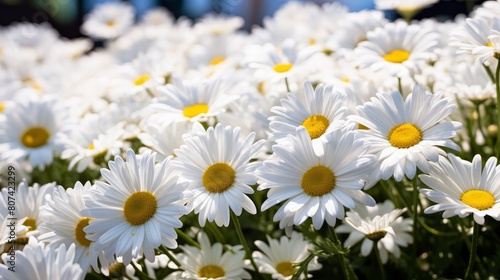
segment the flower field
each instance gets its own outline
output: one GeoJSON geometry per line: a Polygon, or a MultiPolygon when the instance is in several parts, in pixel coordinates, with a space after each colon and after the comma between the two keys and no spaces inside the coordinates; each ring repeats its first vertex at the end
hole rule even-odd
{"type": "Polygon", "coordinates": [[[186,18],[175,19],[167,10],[157,8],[138,18],[132,6],[124,2],[101,4],[84,17],[81,30],[85,37],[70,40],[62,37],[48,23],[16,23],[0,28],[0,207],[0,279],[94,279],[498,279],[500,275],[500,165],[500,127],[500,0],[483,2],[469,13],[444,22],[434,19],[412,20],[421,9],[434,4],[434,0],[391,1],[376,0],[377,10],[350,12],[339,3],[316,4],[291,1],[249,32],[242,31],[242,18],[211,13],[194,22],[186,18]],[[385,18],[384,10],[396,10],[402,18],[391,21],[385,18]]]}

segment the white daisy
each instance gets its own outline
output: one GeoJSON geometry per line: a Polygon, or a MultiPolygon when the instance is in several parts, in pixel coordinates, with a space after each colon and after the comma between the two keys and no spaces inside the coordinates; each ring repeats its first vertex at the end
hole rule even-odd
{"type": "Polygon", "coordinates": [[[0,118],[0,159],[8,162],[17,161],[21,161],[28,158],[30,164],[43,170],[45,166],[53,161],[55,151],[60,151],[62,147],[62,140],[64,135],[62,129],[65,124],[68,120],[67,115],[67,110],[52,98],[45,98],[38,100],[32,100],[24,102],[16,102],[10,109],[5,111],[5,118],[0,118]]]}
{"type": "Polygon", "coordinates": [[[90,13],[85,16],[81,29],[82,33],[91,37],[98,39],[113,39],[123,34],[131,27],[134,22],[134,11],[132,5],[122,2],[116,2],[112,3],[103,3],[96,6],[90,13]]]}
{"type": "Polygon", "coordinates": [[[295,136],[288,135],[290,146],[273,145],[273,150],[277,156],[264,161],[263,166],[256,171],[259,184],[258,190],[269,189],[266,200],[262,205],[263,212],[275,205],[284,202],[274,216],[273,221],[280,221],[280,228],[302,224],[308,217],[312,218],[314,228],[320,229],[325,220],[331,226],[335,225],[337,219],[344,219],[344,207],[353,208],[356,201],[370,206],[375,204],[373,198],[361,190],[365,183],[362,179],[372,172],[373,156],[367,154],[367,145],[355,137],[355,133],[351,130],[355,127],[352,125],[347,128],[334,131],[326,136],[326,143],[323,143],[324,155],[318,156],[313,152],[312,141],[304,127],[298,127],[295,136]]]}
{"type": "Polygon", "coordinates": [[[497,159],[494,157],[489,158],[483,168],[480,154],[475,155],[471,163],[452,154],[448,154],[448,160],[441,156],[438,162],[431,164],[430,171],[426,174],[419,175],[419,179],[432,189],[420,189],[420,191],[430,200],[438,204],[425,208],[424,213],[429,214],[443,211],[443,218],[449,218],[457,215],[462,218],[472,214],[475,222],[482,225],[485,221],[485,215],[490,216],[500,221],[500,169],[497,165],[497,159]]]}
{"type": "Polygon", "coordinates": [[[353,55],[358,65],[362,68],[369,68],[374,71],[379,71],[384,69],[392,75],[407,75],[410,69],[415,69],[417,61],[429,61],[435,58],[433,51],[438,45],[439,34],[428,28],[423,28],[418,25],[409,25],[403,21],[386,24],[383,28],[378,28],[373,31],[367,33],[367,41],[360,42],[353,55]]]}
{"type": "MultiPolygon", "coordinates": [[[[283,236],[278,240],[267,237],[269,245],[262,241],[258,240],[253,243],[263,252],[253,251],[252,255],[261,273],[271,274],[272,278],[281,280],[290,279],[296,271],[295,265],[303,261],[310,254],[309,250],[313,249],[313,245],[304,239],[301,233],[293,232],[290,238],[283,236]]],[[[307,266],[307,271],[312,271],[321,269],[322,265],[319,262],[316,255],[307,266]]],[[[304,279],[302,274],[299,279],[304,279]]],[[[309,273],[308,277],[313,277],[309,273]]]]}
{"type": "Polygon", "coordinates": [[[476,6],[476,8],[472,15],[475,17],[482,17],[491,19],[493,18],[500,17],[500,0],[495,0],[497,1],[484,1],[480,6],[476,6]]]}
{"type": "Polygon", "coordinates": [[[349,247],[363,240],[361,247],[361,255],[365,257],[369,255],[373,247],[374,242],[376,242],[383,263],[388,262],[388,253],[392,253],[396,258],[400,258],[401,252],[400,247],[406,247],[413,242],[413,238],[410,234],[412,230],[412,219],[400,217],[407,209],[394,209],[394,206],[390,200],[386,200],[384,203],[380,203],[372,207],[367,207],[363,205],[358,205],[352,210],[347,213],[343,225],[336,227],[336,232],[341,233],[349,233],[348,238],[344,241],[344,246],[349,247]]]}
{"type": "Polygon", "coordinates": [[[461,100],[465,99],[472,102],[481,103],[487,100],[489,100],[495,97],[495,86],[487,74],[484,68],[484,65],[479,62],[477,62],[471,65],[469,62],[462,62],[454,67],[454,69],[450,69],[450,75],[452,79],[452,85],[446,89],[454,94],[461,100]]]}
{"type": "Polygon", "coordinates": [[[450,39],[450,45],[458,47],[457,53],[466,53],[474,55],[479,60],[483,63],[488,64],[495,60],[493,56],[494,50],[492,43],[488,37],[491,35],[500,35],[500,18],[494,18],[490,20],[479,18],[467,18],[463,27],[453,33],[450,39]]]}
{"type": "MultiPolygon", "coordinates": [[[[30,187],[24,180],[16,187],[16,192],[15,196],[23,199],[16,199],[16,206],[15,217],[19,220],[24,218],[23,226],[27,227],[27,231],[23,231],[21,235],[17,236],[17,238],[26,238],[32,236],[38,237],[41,232],[44,222],[42,218],[41,207],[46,204],[47,195],[51,195],[57,184],[51,183],[40,186],[37,182],[30,187]]],[[[8,188],[2,188],[2,196],[7,197],[8,188]]],[[[8,213],[6,208],[3,213],[8,213]]],[[[22,239],[21,243],[27,241],[22,239]]]]}
{"type": "Polygon", "coordinates": [[[422,9],[432,5],[440,1],[438,0],[375,0],[375,8],[383,10],[393,9],[403,16],[406,20],[410,20],[417,13],[422,9]]]}
{"type": "Polygon", "coordinates": [[[57,247],[46,247],[31,236],[27,245],[20,251],[16,251],[16,257],[19,264],[15,268],[15,272],[9,270],[9,254],[2,254],[3,263],[0,266],[0,279],[19,280],[24,280],[28,279],[37,280],[60,279],[69,279],[82,280],[86,274],[74,260],[75,254],[75,249],[74,245],[67,247],[64,243],[57,247]]]}
{"type": "Polygon", "coordinates": [[[46,233],[39,236],[38,240],[42,242],[48,242],[48,246],[58,247],[64,243],[68,248],[71,244],[75,244],[75,262],[78,263],[84,272],[88,272],[90,265],[95,271],[99,271],[97,260],[99,256],[100,265],[106,268],[108,262],[104,257],[102,251],[94,250],[95,244],[86,238],[86,234],[83,229],[88,225],[91,219],[80,214],[80,211],[85,208],[83,196],[90,191],[91,187],[90,181],[83,185],[78,181],[73,188],[64,189],[60,186],[56,187],[51,196],[41,210],[42,217],[45,222],[41,231],[46,233]]]}
{"type": "Polygon", "coordinates": [[[88,226],[84,228],[88,240],[95,241],[95,250],[104,250],[107,259],[114,255],[123,257],[123,264],[129,264],[132,258],[136,258],[143,253],[149,261],[153,261],[155,254],[154,249],[163,244],[169,248],[177,248],[175,228],[183,226],[179,218],[187,212],[181,202],[186,184],[177,182],[178,178],[176,173],[171,167],[169,158],[159,164],[155,165],[155,153],[151,154],[147,152],[140,156],[136,156],[132,150],[128,149],[126,153],[126,162],[120,156],[116,156],[114,161],[109,161],[109,169],[101,169],[101,174],[108,183],[97,181],[96,188],[91,190],[89,195],[84,197],[86,209],[82,210],[82,215],[91,218],[88,226]]]}
{"type": "Polygon", "coordinates": [[[264,143],[264,139],[253,144],[255,133],[251,133],[244,139],[240,138],[240,127],[234,128],[217,124],[215,128],[209,127],[205,134],[185,139],[186,144],[175,150],[176,158],[172,162],[182,171],[182,178],[190,183],[189,190],[193,193],[186,207],[198,214],[198,221],[203,228],[207,220],[210,222],[215,221],[218,226],[228,226],[230,221],[230,210],[237,215],[241,215],[243,209],[254,215],[257,211],[254,204],[247,194],[251,194],[255,191],[249,186],[257,183],[253,172],[259,166],[258,162],[248,163],[257,155],[264,143]]]}
{"type": "Polygon", "coordinates": [[[303,102],[293,94],[289,93],[286,99],[281,99],[281,106],[276,106],[270,109],[274,115],[269,118],[269,126],[272,132],[269,136],[269,140],[286,141],[287,135],[296,133],[296,128],[300,126],[305,127],[312,141],[316,153],[321,154],[322,145],[320,141],[324,141],[326,135],[332,131],[341,127],[345,121],[342,118],[346,109],[345,103],[346,95],[334,90],[333,85],[324,86],[320,84],[314,89],[309,81],[304,84],[305,99],[303,102]]]}
{"type": "Polygon", "coordinates": [[[173,78],[172,84],[157,88],[159,92],[165,95],[146,109],[153,110],[156,116],[164,122],[177,121],[207,121],[209,117],[213,117],[225,111],[228,104],[234,101],[239,96],[228,94],[225,86],[221,85],[222,80],[218,78],[202,81],[195,80],[185,81],[184,82],[177,78],[173,78]]]}
{"type": "Polygon", "coordinates": [[[369,144],[378,161],[374,176],[386,180],[392,176],[398,181],[402,180],[405,175],[410,179],[414,177],[417,167],[426,174],[430,169],[429,161],[436,162],[439,155],[445,153],[439,146],[460,150],[459,146],[450,139],[456,136],[456,131],[462,127],[461,123],[454,121],[443,121],[456,107],[449,98],[444,98],[442,92],[433,94],[423,87],[415,83],[412,93],[404,100],[399,92],[385,93],[378,93],[377,98],[373,98],[358,109],[359,116],[352,115],[348,118],[370,129],[358,131],[369,144]]]}
{"type": "Polygon", "coordinates": [[[199,279],[230,280],[251,279],[251,275],[244,269],[244,257],[245,253],[241,245],[233,246],[224,245],[230,249],[223,253],[223,245],[219,243],[215,243],[211,245],[207,235],[200,231],[197,238],[202,249],[190,246],[181,246],[184,253],[177,254],[176,257],[181,265],[183,272],[170,275],[166,278],[170,280],[179,279],[199,279]]]}

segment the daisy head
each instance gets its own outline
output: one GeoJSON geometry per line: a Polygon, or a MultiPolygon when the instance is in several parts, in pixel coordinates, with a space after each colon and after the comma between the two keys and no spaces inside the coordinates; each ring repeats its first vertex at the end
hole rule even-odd
{"type": "Polygon", "coordinates": [[[437,47],[438,43],[439,34],[434,32],[430,29],[415,25],[409,25],[401,20],[396,22],[387,24],[383,27],[377,28],[373,31],[367,33],[367,41],[361,42],[354,51],[354,57],[358,65],[362,68],[369,68],[374,71],[384,70],[393,75],[407,75],[411,69],[415,69],[417,61],[428,61],[434,58],[433,50],[437,47]]]}
{"type": "Polygon", "coordinates": [[[133,7],[129,4],[121,2],[115,2],[113,3],[103,3],[96,6],[91,12],[85,16],[81,29],[83,34],[84,34],[97,39],[113,39],[123,34],[131,27],[134,22],[134,12],[133,7]]]}
{"type": "Polygon", "coordinates": [[[326,136],[326,140],[323,144],[324,154],[316,155],[313,150],[312,141],[304,127],[298,127],[295,135],[289,135],[289,145],[274,145],[273,150],[276,156],[264,161],[263,166],[256,171],[260,183],[259,190],[269,189],[266,200],[262,205],[262,211],[267,210],[273,206],[284,202],[278,210],[273,219],[275,222],[280,220],[280,228],[301,224],[310,216],[315,229],[320,229],[325,220],[330,226],[334,226],[337,219],[344,219],[344,207],[353,208],[356,201],[370,206],[375,204],[373,198],[362,191],[365,183],[361,178],[365,178],[371,171],[374,158],[367,153],[367,147],[365,143],[355,137],[354,126],[348,128],[336,130],[326,136]]]}
{"type": "Polygon", "coordinates": [[[443,121],[456,107],[449,98],[444,98],[442,93],[431,93],[425,87],[415,84],[412,93],[404,100],[399,92],[385,93],[378,93],[377,97],[357,108],[359,115],[350,115],[349,119],[367,127],[367,130],[358,130],[361,135],[370,145],[378,161],[374,176],[385,180],[393,176],[397,181],[401,181],[405,175],[410,179],[414,177],[417,167],[426,173],[430,170],[429,161],[436,162],[440,154],[446,154],[439,146],[459,150],[459,146],[450,139],[456,136],[456,131],[462,127],[461,123],[453,121],[443,121]]]}
{"type": "Polygon", "coordinates": [[[394,206],[390,200],[386,200],[384,203],[380,203],[372,207],[367,207],[363,205],[358,205],[352,210],[347,213],[343,224],[336,228],[336,231],[340,233],[350,233],[343,246],[349,247],[363,240],[361,250],[361,255],[365,257],[369,255],[375,242],[379,250],[381,259],[384,264],[388,261],[388,252],[399,258],[401,254],[400,247],[406,247],[414,241],[411,235],[412,227],[412,219],[400,217],[407,209],[394,209],[394,206]]]}
{"type": "Polygon", "coordinates": [[[103,250],[109,260],[114,255],[123,257],[123,264],[129,264],[132,258],[136,258],[144,254],[149,261],[153,262],[155,254],[154,249],[162,245],[172,248],[177,248],[175,228],[180,228],[182,224],[179,218],[186,213],[185,208],[182,203],[184,191],[186,187],[186,183],[179,183],[177,173],[171,168],[170,157],[158,164],[155,164],[155,153],[146,152],[139,156],[135,155],[131,148],[126,151],[126,162],[120,156],[116,156],[114,161],[109,161],[109,169],[101,169],[101,176],[108,182],[96,181],[96,189],[91,189],[88,195],[83,196],[86,208],[80,212],[86,217],[90,218],[89,225],[84,228],[88,240],[95,242],[96,250],[103,250]]]}
{"type": "Polygon", "coordinates": [[[219,280],[226,279],[230,280],[251,279],[251,275],[245,270],[244,258],[245,252],[241,245],[233,246],[224,245],[231,249],[223,253],[223,245],[219,243],[210,244],[210,241],[205,233],[199,232],[197,238],[201,248],[190,246],[181,246],[183,253],[177,254],[176,257],[181,264],[180,268],[184,271],[171,275],[166,279],[210,279],[219,280]]]}
{"type": "Polygon", "coordinates": [[[66,246],[64,243],[57,247],[50,247],[38,242],[35,237],[30,237],[28,244],[23,249],[23,251],[17,251],[16,254],[18,259],[23,261],[24,264],[22,269],[18,269],[11,271],[8,265],[10,256],[7,253],[2,255],[3,262],[0,266],[0,279],[18,280],[31,279],[74,279],[79,280],[84,278],[86,274],[81,268],[75,260],[75,245],[66,246]]]}
{"type": "Polygon", "coordinates": [[[149,108],[153,110],[160,118],[164,118],[168,121],[173,120],[174,122],[183,121],[207,121],[210,117],[214,117],[226,110],[228,104],[237,99],[238,95],[231,95],[226,92],[228,89],[222,85],[222,80],[218,78],[203,81],[193,80],[184,82],[177,78],[174,78],[172,84],[169,84],[164,87],[158,87],[158,91],[164,94],[163,98],[159,99],[158,102],[152,104],[149,108]]]}
{"type": "Polygon", "coordinates": [[[426,174],[419,175],[419,179],[432,189],[419,189],[429,200],[438,203],[425,209],[424,213],[429,214],[443,211],[442,218],[449,218],[457,215],[462,218],[472,214],[475,222],[482,225],[485,221],[485,216],[489,216],[500,221],[500,169],[497,165],[497,159],[494,157],[489,158],[483,168],[480,154],[474,156],[472,162],[464,160],[452,154],[448,154],[448,159],[441,156],[438,162],[431,163],[430,171],[426,174]]]}
{"type": "MultiPolygon", "coordinates": [[[[268,244],[259,240],[255,241],[255,244],[261,251],[254,251],[252,255],[261,273],[271,274],[272,278],[281,280],[290,279],[297,269],[293,266],[306,259],[309,254],[309,250],[313,249],[312,244],[305,240],[302,234],[294,231],[289,239],[287,236],[282,236],[279,240],[271,238],[267,235],[268,244]]],[[[322,265],[318,261],[317,255],[309,263],[307,267],[307,271],[312,271],[321,269],[322,265]]],[[[302,274],[299,279],[304,279],[302,274]]],[[[312,277],[312,275],[308,275],[308,277],[312,277]]]]}
{"type": "Polygon", "coordinates": [[[91,218],[81,215],[80,211],[85,208],[83,197],[92,187],[89,181],[84,185],[78,181],[73,188],[65,189],[61,186],[56,187],[52,194],[45,204],[42,208],[42,216],[45,222],[42,231],[46,233],[39,236],[38,241],[48,242],[48,246],[58,247],[62,244],[69,246],[74,243],[75,245],[75,260],[81,267],[86,273],[91,265],[95,271],[99,271],[98,260],[98,256],[100,261],[101,266],[106,267],[108,262],[104,257],[101,251],[95,250],[94,243],[86,238],[86,233],[83,229],[89,224],[91,218]]]}
{"type": "Polygon", "coordinates": [[[64,137],[63,128],[68,119],[67,116],[67,110],[51,98],[45,98],[38,100],[33,100],[22,102],[16,102],[10,109],[4,112],[4,118],[0,118],[0,159],[10,162],[28,159],[30,164],[43,170],[45,166],[51,163],[54,157],[54,152],[60,151],[62,147],[61,142],[64,137]]]}
{"type": "Polygon", "coordinates": [[[177,156],[173,162],[182,171],[182,179],[189,182],[189,188],[193,195],[186,206],[197,214],[199,223],[203,227],[206,221],[215,221],[218,226],[229,226],[231,210],[237,215],[241,215],[243,209],[252,214],[256,213],[255,205],[247,195],[255,192],[251,186],[257,182],[253,173],[258,166],[259,162],[248,162],[256,156],[264,143],[264,139],[253,143],[256,134],[252,133],[243,139],[240,136],[240,127],[234,128],[217,124],[215,128],[211,127],[204,134],[185,139],[186,144],[175,150],[177,156]]]}
{"type": "Polygon", "coordinates": [[[346,109],[345,102],[346,98],[345,94],[335,91],[331,85],[327,86],[319,85],[314,89],[309,81],[304,84],[305,100],[302,101],[292,93],[288,93],[287,99],[281,99],[281,106],[276,106],[270,109],[274,115],[269,118],[269,126],[272,132],[269,136],[270,140],[286,141],[287,135],[296,133],[296,128],[302,126],[306,129],[315,146],[315,151],[321,153],[321,146],[320,141],[325,139],[325,136],[332,131],[341,127],[344,122],[342,118],[346,109]]]}

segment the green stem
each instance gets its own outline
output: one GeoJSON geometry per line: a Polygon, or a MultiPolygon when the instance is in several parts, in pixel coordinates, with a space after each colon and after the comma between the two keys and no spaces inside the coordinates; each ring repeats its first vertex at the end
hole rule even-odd
{"type": "Polygon", "coordinates": [[[397,77],[398,83],[398,89],[401,95],[403,95],[403,89],[402,84],[401,77],[397,77]]]}
{"type": "Polygon", "coordinates": [[[310,261],[314,258],[314,254],[310,253],[307,257],[301,264],[299,268],[293,275],[291,279],[292,280],[297,280],[299,279],[301,274],[304,273],[307,279],[307,268],[310,261]]]}
{"type": "MultiPolygon", "coordinates": [[[[351,279],[355,279],[357,278],[355,274],[353,278],[353,274],[352,270],[348,268],[348,265],[346,265],[345,259],[343,255],[341,254],[337,254],[339,261],[341,265],[342,271],[344,275],[344,279],[348,279],[347,280],[351,279]]],[[[342,244],[338,237],[336,233],[333,229],[332,227],[328,227],[328,230],[330,234],[334,244],[342,246],[341,244],[342,244]]]]}
{"type": "Polygon", "coordinates": [[[207,222],[206,225],[207,230],[209,230],[214,236],[217,242],[221,243],[222,244],[226,244],[226,240],[224,236],[216,225],[212,222],[207,222]]]}
{"type": "Polygon", "coordinates": [[[478,129],[486,142],[489,147],[490,145],[490,139],[486,134],[483,129],[482,122],[482,117],[480,107],[480,103],[474,102],[475,110],[476,108],[477,117],[477,121],[478,129]]]}
{"type": "Polygon", "coordinates": [[[231,213],[231,218],[234,224],[237,235],[242,246],[243,246],[247,256],[249,259],[256,273],[260,275],[258,267],[255,262],[253,258],[249,247],[243,234],[241,226],[239,222],[238,218],[234,212],[230,211],[231,213]]]}
{"type": "Polygon", "coordinates": [[[179,269],[181,266],[181,264],[171,252],[163,245],[162,244],[159,248],[161,252],[163,252],[179,269]]]}
{"type": "Polygon", "coordinates": [[[287,91],[287,92],[291,92],[290,89],[288,79],[288,77],[285,77],[285,83],[287,91]]]}
{"type": "Polygon", "coordinates": [[[139,277],[140,279],[147,280],[154,280],[147,275],[147,274],[140,270],[139,269],[134,262],[129,263],[132,265],[136,273],[139,277]]]}
{"type": "Polygon", "coordinates": [[[495,78],[493,74],[493,73],[489,67],[484,64],[483,65],[483,66],[489,77],[491,81],[492,82],[494,83],[495,82],[495,78]]]}
{"type": "Polygon", "coordinates": [[[471,279],[471,275],[474,264],[474,261],[476,256],[477,246],[479,234],[479,224],[474,221],[474,225],[473,232],[471,250],[470,255],[469,262],[464,278],[464,280],[471,279]]]}
{"type": "Polygon", "coordinates": [[[497,63],[495,79],[496,92],[497,102],[497,125],[498,129],[496,148],[496,157],[498,158],[500,155],[500,59],[497,63]]]}
{"type": "Polygon", "coordinates": [[[180,230],[181,229],[175,229],[176,233],[190,245],[191,245],[199,249],[201,249],[201,246],[188,235],[180,230]]]}
{"type": "Polygon", "coordinates": [[[373,247],[374,245],[374,252],[376,256],[377,261],[380,271],[380,278],[381,280],[385,280],[386,278],[384,266],[381,259],[380,254],[378,247],[378,241],[375,241],[373,247]]]}

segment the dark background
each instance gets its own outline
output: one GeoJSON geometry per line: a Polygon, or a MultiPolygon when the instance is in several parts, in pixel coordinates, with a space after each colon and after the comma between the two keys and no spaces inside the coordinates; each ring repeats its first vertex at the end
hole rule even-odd
{"type": "MultiPolygon", "coordinates": [[[[0,0],[0,26],[6,26],[14,22],[26,21],[38,23],[47,22],[57,29],[63,37],[74,38],[82,36],[79,29],[83,16],[91,10],[94,5],[108,1],[102,0],[0,0]]],[[[242,16],[246,22],[245,29],[249,31],[252,25],[261,23],[263,17],[272,15],[274,11],[284,4],[288,0],[130,0],[137,10],[138,16],[155,6],[163,6],[170,10],[175,17],[184,16],[195,19],[208,12],[222,13],[242,16]]],[[[485,0],[445,0],[421,11],[415,18],[419,19],[433,17],[441,21],[452,19],[459,14],[468,14],[475,5],[481,4],[485,0]]],[[[349,7],[350,11],[355,11],[374,8],[373,0],[320,0],[308,2],[322,3],[338,1],[349,7]]],[[[385,13],[389,19],[394,19],[399,16],[394,12],[389,11],[385,13]]],[[[303,0],[299,2],[307,2],[303,0]]]]}

